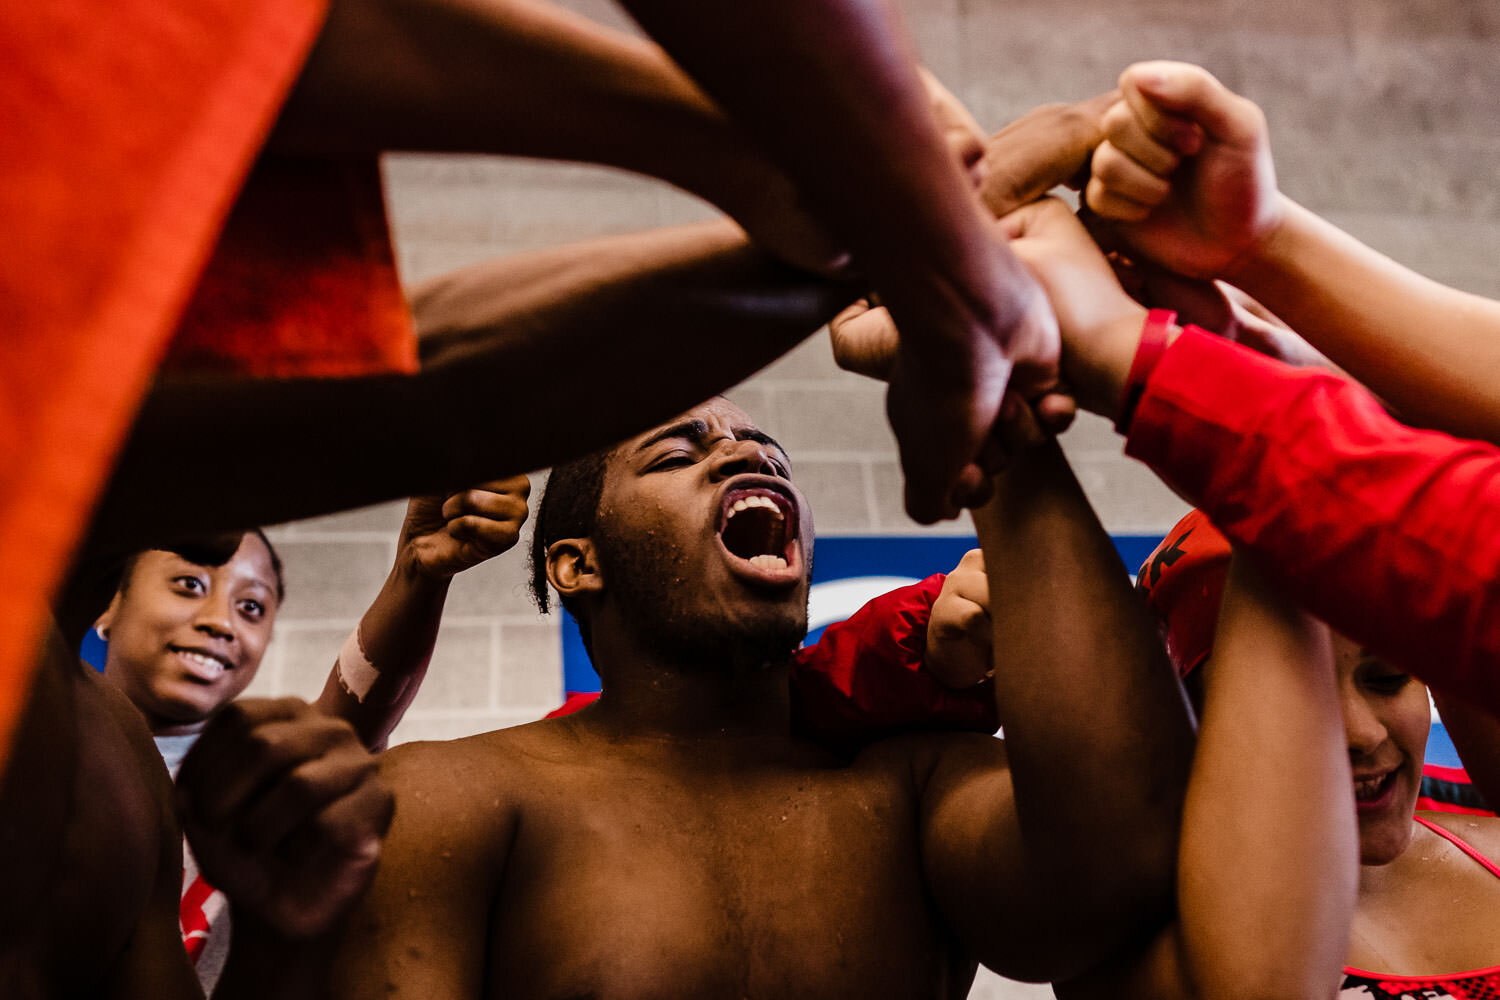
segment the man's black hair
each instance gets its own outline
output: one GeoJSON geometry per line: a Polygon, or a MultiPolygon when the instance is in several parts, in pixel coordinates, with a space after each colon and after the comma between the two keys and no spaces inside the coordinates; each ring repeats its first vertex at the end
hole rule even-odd
{"type": "Polygon", "coordinates": [[[231,559],[242,543],[245,535],[252,534],[264,544],[269,555],[275,579],[278,605],[285,599],[283,564],[278,552],[261,529],[257,528],[247,532],[229,532],[175,539],[133,554],[125,561],[119,585],[122,592],[127,589],[139,558],[145,551],[158,550],[170,552],[193,564],[214,567],[222,566],[231,559]]]}
{"type": "MultiPolygon", "coordinates": [[[[550,473],[538,504],[531,548],[531,590],[537,607],[544,614],[551,610],[546,572],[548,548],[559,539],[588,537],[593,534],[607,465],[613,449],[606,449],[554,467],[550,473]]],[[[592,656],[590,628],[585,616],[580,615],[577,602],[560,595],[561,604],[577,621],[586,651],[592,656]]]]}

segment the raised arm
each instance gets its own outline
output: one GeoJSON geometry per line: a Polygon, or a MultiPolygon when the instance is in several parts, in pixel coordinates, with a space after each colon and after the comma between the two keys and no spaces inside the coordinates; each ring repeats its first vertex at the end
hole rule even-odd
{"type": "Polygon", "coordinates": [[[982,480],[975,462],[1015,363],[1017,390],[1029,398],[1054,383],[1056,356],[1055,327],[1029,276],[1002,244],[989,240],[972,187],[938,134],[906,40],[889,3],[860,0],[775,0],[752,4],[708,4],[679,0],[626,0],[625,6],[729,114],[796,182],[809,209],[850,250],[907,334],[892,376],[888,408],[908,478],[907,509],[921,522],[955,514],[954,500],[970,500],[982,480]]]}
{"type": "Polygon", "coordinates": [[[1358,875],[1358,842],[1351,779],[1328,630],[1290,605],[1239,556],[1232,562],[1205,682],[1203,713],[1184,810],[1177,882],[1177,918],[1149,944],[1078,979],[1055,987],[1061,1000],[1199,1000],[1262,996],[1273,981],[1277,995],[1310,999],[1334,996],[1347,947],[1358,875]]]}
{"type": "Polygon", "coordinates": [[[498,153],[600,163],[662,178],[721,206],[778,256],[813,267],[826,269],[840,254],[798,207],[797,194],[783,172],[720,111],[661,49],[649,42],[593,22],[556,5],[528,0],[333,0],[321,34],[284,109],[269,147],[277,151],[318,155],[408,150],[498,153]]]}
{"type": "Polygon", "coordinates": [[[1500,444],[1500,303],[1443,286],[1400,265],[1287,198],[1277,190],[1264,114],[1251,102],[1232,93],[1202,68],[1179,63],[1156,62],[1133,65],[1121,77],[1122,98],[1104,116],[1107,141],[1098,151],[1087,195],[1090,208],[1122,223],[1117,232],[1137,252],[1181,274],[1223,278],[1244,289],[1297,329],[1309,342],[1387,401],[1409,422],[1500,444]]]}
{"type": "Polygon", "coordinates": [[[1299,604],[1340,632],[1444,692],[1496,715],[1500,709],[1500,485],[1500,448],[1409,427],[1393,420],[1370,394],[1347,380],[1321,371],[1295,369],[1199,331],[1167,329],[1170,346],[1135,381],[1129,375],[1141,348],[1146,311],[1123,293],[1100,253],[1067,210],[1053,203],[1011,215],[1016,250],[1034,265],[1057,306],[1066,346],[1063,365],[1082,405],[1105,416],[1120,417],[1128,396],[1139,396],[1128,423],[1127,453],[1149,465],[1168,485],[1201,509],[1299,604]]]}
{"type": "Polygon", "coordinates": [[[994,741],[968,741],[941,754],[925,781],[922,827],[923,853],[930,886],[945,918],[972,954],[997,971],[1019,978],[1046,980],[1076,976],[1170,913],[1179,818],[1193,740],[1187,708],[1174,674],[1116,553],[1055,444],[1048,443],[1021,453],[997,483],[997,498],[974,515],[988,573],[997,665],[994,685],[1009,766],[997,761],[994,741]]]}
{"type": "Polygon", "coordinates": [[[527,514],[529,481],[524,475],[487,483],[449,496],[425,496],[411,499],[399,538],[396,562],[381,590],[339,653],[316,708],[351,723],[366,748],[380,751],[415,696],[425,676],[436,643],[439,625],[452,577],[514,547],[527,514]]]}
{"type": "Polygon", "coordinates": [[[541,467],[604,445],[740,380],[817,328],[852,296],[849,289],[783,266],[750,247],[731,223],[715,222],[587,243],[479,265],[417,290],[415,307],[424,337],[422,374],[341,379],[202,379],[161,382],[146,401],[96,518],[91,546],[126,551],[177,532],[273,523],[396,497],[450,490],[493,477],[541,467]],[[277,447],[250,450],[233,464],[220,461],[217,444],[229,438],[277,442],[277,447]],[[159,483],[212,480],[220,488],[213,506],[159,483]],[[214,420],[196,419],[211,409],[214,420]]]}

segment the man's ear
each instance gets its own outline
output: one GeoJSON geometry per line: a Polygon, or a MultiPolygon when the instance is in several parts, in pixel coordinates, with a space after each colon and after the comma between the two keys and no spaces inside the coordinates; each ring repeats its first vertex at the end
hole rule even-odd
{"type": "Polygon", "coordinates": [[[568,538],[555,541],[548,547],[546,570],[549,583],[563,598],[602,593],[604,587],[604,580],[597,563],[596,552],[589,538],[568,538]]]}

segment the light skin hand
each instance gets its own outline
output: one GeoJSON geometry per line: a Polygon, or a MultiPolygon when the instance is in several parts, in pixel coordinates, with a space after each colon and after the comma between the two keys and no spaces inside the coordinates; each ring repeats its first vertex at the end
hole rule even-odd
{"type": "Polygon", "coordinates": [[[973,687],[992,675],[993,631],[989,611],[989,585],[985,570],[982,550],[974,549],[965,554],[958,565],[948,575],[933,605],[928,627],[925,666],[940,683],[954,691],[973,687]]]}
{"type": "Polygon", "coordinates": [[[1012,249],[1031,268],[1053,302],[1064,340],[1063,371],[1081,406],[1111,418],[1118,412],[1123,386],[1138,343],[1146,310],[1126,294],[1102,252],[1066,205],[1055,199],[1042,199],[1000,220],[1012,240],[1012,249]]]}
{"type": "Polygon", "coordinates": [[[300,699],[238,699],[215,717],[185,759],[177,783],[178,809],[190,844],[207,881],[224,891],[238,909],[286,940],[304,940],[329,930],[349,909],[372,880],[394,806],[392,796],[377,775],[377,766],[348,724],[324,715],[300,699]]]}
{"type": "Polygon", "coordinates": [[[521,528],[528,516],[529,481],[525,474],[487,482],[454,494],[417,497],[410,499],[402,534],[402,547],[408,554],[414,569],[433,580],[448,579],[512,548],[518,541],[521,528]]]}
{"type": "Polygon", "coordinates": [[[1224,281],[1190,278],[1167,270],[1144,260],[1124,262],[1118,258],[1111,258],[1117,277],[1135,299],[1152,307],[1176,311],[1180,325],[1192,324],[1271,357],[1297,367],[1320,367],[1337,372],[1343,371],[1261,303],[1242,290],[1224,281]]]}
{"type": "Polygon", "coordinates": [[[1277,189],[1264,114],[1253,102],[1232,93],[1204,69],[1189,64],[1158,61],[1132,65],[1120,76],[1121,97],[1104,114],[1101,122],[1105,140],[1094,153],[1091,178],[1085,192],[1087,206],[1102,218],[1120,223],[1117,236],[1135,252],[1179,274],[1202,278],[1229,277],[1247,254],[1270,238],[1281,223],[1285,209],[1277,189]]]}

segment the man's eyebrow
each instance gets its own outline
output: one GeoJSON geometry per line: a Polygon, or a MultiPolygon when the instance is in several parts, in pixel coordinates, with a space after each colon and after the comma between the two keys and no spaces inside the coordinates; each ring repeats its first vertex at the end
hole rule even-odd
{"type": "Polygon", "coordinates": [[[637,452],[643,451],[662,441],[674,438],[680,438],[695,442],[701,441],[708,434],[708,426],[705,420],[698,419],[690,419],[664,428],[651,435],[637,447],[637,452]]]}

